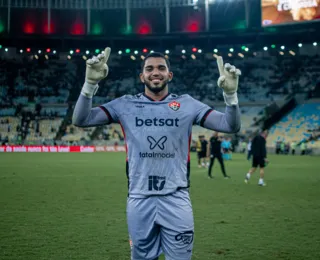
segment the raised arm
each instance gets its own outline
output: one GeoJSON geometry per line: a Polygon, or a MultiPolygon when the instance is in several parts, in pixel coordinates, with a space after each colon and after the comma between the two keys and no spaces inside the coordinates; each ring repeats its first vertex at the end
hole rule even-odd
{"type": "Polygon", "coordinates": [[[87,97],[82,94],[80,94],[73,112],[72,121],[73,124],[78,127],[89,127],[107,124],[111,123],[112,121],[110,117],[102,107],[103,106],[99,107],[92,108],[92,98],[87,97]]]}
{"type": "Polygon", "coordinates": [[[226,133],[236,133],[240,131],[241,125],[240,112],[238,104],[237,106],[226,106],[225,113],[222,113],[218,111],[214,110],[211,111],[206,118],[206,119],[203,124],[203,127],[212,130],[219,132],[226,133]]]}
{"type": "Polygon", "coordinates": [[[108,124],[112,122],[112,118],[106,108],[102,106],[98,107],[92,108],[92,98],[97,91],[99,86],[98,85],[99,81],[106,77],[108,74],[108,68],[107,63],[111,50],[110,48],[106,48],[103,54],[99,54],[96,58],[94,55],[92,59],[87,60],[86,65],[86,75],[85,82],[82,89],[76,104],[73,114],[72,118],[72,122],[75,126],[82,127],[87,127],[108,124]]]}
{"type": "Polygon", "coordinates": [[[218,86],[223,89],[223,94],[226,105],[225,114],[214,110],[208,112],[203,123],[203,127],[220,132],[229,133],[235,133],[239,131],[241,127],[240,109],[238,103],[237,93],[239,78],[241,71],[227,62],[224,66],[223,60],[220,55],[217,59],[217,63],[220,76],[218,80],[218,86]]]}

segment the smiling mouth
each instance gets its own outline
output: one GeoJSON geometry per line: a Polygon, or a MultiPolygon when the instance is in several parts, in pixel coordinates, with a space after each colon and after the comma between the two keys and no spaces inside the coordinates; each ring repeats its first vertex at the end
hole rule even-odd
{"type": "Polygon", "coordinates": [[[151,82],[155,84],[158,84],[163,80],[159,79],[152,79],[151,82]]]}

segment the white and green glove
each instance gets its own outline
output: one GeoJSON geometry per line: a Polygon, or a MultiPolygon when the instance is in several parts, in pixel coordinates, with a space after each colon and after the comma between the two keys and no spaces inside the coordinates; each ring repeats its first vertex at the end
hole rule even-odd
{"type": "Polygon", "coordinates": [[[219,55],[217,58],[217,63],[220,76],[217,83],[219,87],[223,89],[223,94],[225,102],[228,106],[235,105],[239,104],[238,103],[237,91],[238,87],[239,77],[241,75],[241,71],[234,66],[233,66],[228,63],[224,64],[223,62],[223,58],[219,55]]]}
{"type": "Polygon", "coordinates": [[[108,46],[106,49],[105,47],[104,53],[99,54],[98,56],[94,56],[86,61],[86,71],[85,82],[81,91],[81,95],[82,94],[87,97],[92,98],[96,93],[99,87],[98,84],[101,80],[107,77],[109,70],[108,65],[107,67],[107,62],[110,55],[111,50],[108,46]]]}

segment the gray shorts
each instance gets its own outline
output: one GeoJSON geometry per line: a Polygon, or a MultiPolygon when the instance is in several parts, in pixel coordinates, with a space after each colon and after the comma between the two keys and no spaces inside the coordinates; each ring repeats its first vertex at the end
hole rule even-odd
{"type": "Polygon", "coordinates": [[[127,218],[131,250],[131,260],[153,260],[158,258],[163,252],[166,260],[187,260],[191,259],[193,246],[194,225],[193,214],[190,198],[187,190],[179,190],[173,194],[162,196],[151,196],[147,198],[127,198],[127,218]]]}

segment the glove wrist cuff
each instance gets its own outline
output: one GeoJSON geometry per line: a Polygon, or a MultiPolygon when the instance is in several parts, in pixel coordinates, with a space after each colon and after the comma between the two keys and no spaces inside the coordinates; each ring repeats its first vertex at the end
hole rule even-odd
{"type": "Polygon", "coordinates": [[[85,97],[92,98],[96,93],[99,87],[99,85],[97,84],[91,84],[86,81],[83,86],[81,92],[81,94],[85,96],[85,97]]]}
{"type": "Polygon", "coordinates": [[[228,94],[224,92],[223,93],[224,100],[227,105],[227,106],[238,105],[238,101],[237,92],[231,93],[233,94],[228,94]]]}

